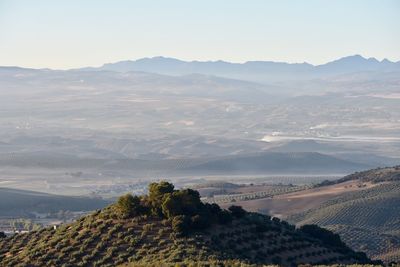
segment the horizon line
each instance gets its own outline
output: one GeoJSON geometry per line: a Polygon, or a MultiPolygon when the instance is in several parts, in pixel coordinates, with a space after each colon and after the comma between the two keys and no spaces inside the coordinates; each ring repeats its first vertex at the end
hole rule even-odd
{"type": "Polygon", "coordinates": [[[163,56],[160,55],[156,56],[149,56],[141,57],[134,59],[126,59],[105,63],[100,64],[102,65],[92,66],[88,65],[72,68],[66,68],[34,67],[23,66],[13,65],[0,65],[0,67],[5,68],[16,68],[38,70],[59,70],[61,71],[76,70],[88,68],[99,68],[109,64],[114,64],[122,62],[134,62],[147,59],[147,60],[156,59],[169,59],[189,63],[216,63],[220,62],[230,64],[235,64],[242,65],[247,63],[258,62],[283,64],[294,65],[309,65],[314,67],[321,66],[343,59],[347,58],[356,57],[360,57],[366,60],[375,60],[381,63],[382,62],[387,61],[391,63],[400,63],[400,61],[394,61],[387,58],[380,60],[374,57],[367,57],[363,55],[359,54],[352,54],[354,55],[343,56],[321,64],[313,64],[306,61],[302,62],[288,62],[284,61],[262,60],[251,60],[238,62],[222,60],[223,59],[215,60],[198,60],[194,59],[190,60],[186,60],[175,57],[163,56]]]}

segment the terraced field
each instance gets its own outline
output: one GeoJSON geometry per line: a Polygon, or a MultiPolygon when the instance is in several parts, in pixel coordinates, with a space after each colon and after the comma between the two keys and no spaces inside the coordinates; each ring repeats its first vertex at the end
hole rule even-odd
{"type": "MultiPolygon", "coordinates": [[[[282,218],[318,207],[326,201],[349,192],[361,191],[378,185],[370,182],[362,182],[350,180],[339,184],[334,183],[327,186],[317,186],[311,185],[297,186],[279,185],[271,186],[266,190],[261,186],[252,186],[252,189],[257,190],[252,192],[251,197],[239,195],[237,196],[233,195],[232,201],[241,206],[250,211],[259,212],[282,218]],[[270,191],[270,195],[264,193],[264,191],[270,191]]],[[[228,198],[223,202],[218,203],[225,207],[230,203],[228,198]]]]}

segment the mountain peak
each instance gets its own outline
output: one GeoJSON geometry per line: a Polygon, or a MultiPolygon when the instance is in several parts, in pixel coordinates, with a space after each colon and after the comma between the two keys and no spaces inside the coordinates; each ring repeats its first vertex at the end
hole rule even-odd
{"type": "Polygon", "coordinates": [[[331,75],[340,74],[361,72],[370,71],[381,71],[392,70],[398,70],[398,67],[396,68],[393,63],[387,60],[385,61],[380,61],[373,57],[366,58],[358,54],[350,56],[344,57],[337,60],[332,61],[322,65],[316,66],[316,69],[324,73],[328,73],[331,75]]]}
{"type": "Polygon", "coordinates": [[[353,55],[341,58],[342,59],[346,59],[346,58],[350,59],[365,60],[366,60],[366,58],[359,54],[354,54],[356,55],[353,55]]]}
{"type": "Polygon", "coordinates": [[[340,58],[331,62],[329,62],[323,65],[325,65],[330,64],[336,62],[362,62],[367,61],[367,58],[364,57],[358,54],[353,55],[340,58]]]}

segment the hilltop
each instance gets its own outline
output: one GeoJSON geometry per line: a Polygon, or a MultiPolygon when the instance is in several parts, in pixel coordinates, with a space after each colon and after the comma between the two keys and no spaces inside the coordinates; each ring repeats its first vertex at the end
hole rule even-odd
{"type": "Polygon", "coordinates": [[[302,263],[319,264],[346,263],[368,263],[372,262],[362,253],[354,252],[341,241],[338,235],[314,225],[307,225],[298,229],[284,221],[264,215],[247,212],[238,206],[232,206],[225,210],[214,204],[201,203],[198,192],[190,189],[175,190],[172,184],[165,182],[149,184],[149,195],[137,197],[129,194],[119,198],[116,203],[72,223],[63,225],[57,229],[49,228],[0,239],[0,259],[3,266],[113,266],[127,264],[134,266],[151,266],[160,265],[173,266],[177,264],[221,265],[230,266],[242,264],[278,264],[284,266],[290,266],[302,263]]]}
{"type": "Polygon", "coordinates": [[[398,166],[382,168],[378,168],[370,170],[359,172],[349,175],[338,181],[339,182],[345,181],[348,180],[359,180],[363,182],[369,182],[376,183],[383,182],[400,181],[400,165],[398,166]]]}
{"type": "Polygon", "coordinates": [[[364,171],[356,172],[346,176],[340,179],[332,181],[325,181],[318,185],[323,186],[343,183],[349,181],[370,182],[375,184],[383,182],[400,182],[400,164],[399,166],[379,168],[372,169],[364,171]]]}

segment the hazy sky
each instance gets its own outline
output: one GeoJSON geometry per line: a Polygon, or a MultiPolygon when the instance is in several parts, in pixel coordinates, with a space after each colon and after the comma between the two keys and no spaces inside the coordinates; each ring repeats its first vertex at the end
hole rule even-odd
{"type": "Polygon", "coordinates": [[[237,62],[252,60],[267,60],[297,62],[323,63],[347,55],[360,54],[367,57],[386,58],[395,61],[400,60],[400,1],[392,0],[278,0],[274,1],[262,0],[192,0],[147,0],[139,1],[107,0],[0,0],[0,65],[14,65],[30,67],[70,68],[90,65],[95,66],[108,62],[161,55],[187,60],[223,60],[237,62]]]}

